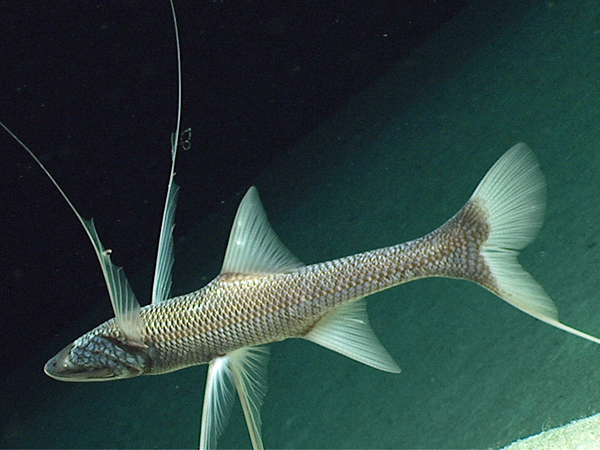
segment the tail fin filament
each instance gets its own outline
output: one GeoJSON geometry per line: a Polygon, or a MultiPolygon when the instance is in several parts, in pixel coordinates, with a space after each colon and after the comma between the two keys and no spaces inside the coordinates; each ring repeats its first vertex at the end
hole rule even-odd
{"type": "Polygon", "coordinates": [[[542,224],[545,208],[545,180],[533,153],[525,144],[519,143],[506,152],[487,173],[465,206],[439,230],[461,235],[459,241],[467,243],[466,252],[461,253],[462,264],[450,266],[463,268],[460,274],[456,273],[448,274],[453,277],[469,279],[481,285],[520,310],[553,326],[593,342],[600,343],[600,339],[577,330],[560,322],[555,304],[544,290],[517,261],[518,253],[534,239],[542,224]]]}

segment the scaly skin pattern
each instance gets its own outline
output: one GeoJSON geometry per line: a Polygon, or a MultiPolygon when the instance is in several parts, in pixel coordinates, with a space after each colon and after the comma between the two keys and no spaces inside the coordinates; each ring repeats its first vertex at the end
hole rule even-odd
{"type": "MultiPolygon", "coordinates": [[[[143,342],[147,348],[143,356],[146,361],[145,374],[160,374],[199,364],[207,363],[238,348],[268,343],[305,335],[328,313],[340,305],[406,282],[425,277],[438,276],[467,279],[476,282],[493,291],[496,285],[479,250],[489,235],[489,228],[484,210],[471,200],[461,211],[438,229],[414,241],[308,266],[286,273],[262,275],[222,274],[200,290],[159,303],[142,307],[141,313],[145,326],[143,342]]],[[[97,335],[124,340],[113,318],[80,338],[84,339],[97,335]]]]}

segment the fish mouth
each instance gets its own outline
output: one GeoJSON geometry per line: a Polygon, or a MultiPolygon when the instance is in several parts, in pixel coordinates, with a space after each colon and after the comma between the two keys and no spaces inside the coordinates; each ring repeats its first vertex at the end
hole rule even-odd
{"type": "Polygon", "coordinates": [[[75,363],[70,359],[71,352],[75,343],[71,343],[52,358],[45,364],[44,369],[45,374],[59,381],[84,382],[89,381],[101,381],[113,379],[115,376],[114,372],[109,368],[90,368],[75,363]]]}

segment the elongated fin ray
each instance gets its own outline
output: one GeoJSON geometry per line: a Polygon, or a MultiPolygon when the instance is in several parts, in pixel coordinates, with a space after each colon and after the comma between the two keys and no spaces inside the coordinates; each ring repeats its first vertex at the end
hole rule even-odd
{"type": "Polygon", "coordinates": [[[228,419],[233,401],[233,386],[237,389],[247,423],[253,447],[256,450],[263,448],[262,440],[260,432],[261,423],[260,416],[260,408],[266,389],[266,367],[268,360],[268,349],[264,347],[244,347],[231,352],[224,356],[213,359],[209,364],[202,414],[199,446],[200,450],[216,448],[217,439],[221,434],[228,419]]]}
{"type": "Polygon", "coordinates": [[[141,343],[144,326],[140,313],[140,306],[133,293],[124,273],[123,269],[113,264],[110,259],[110,251],[106,251],[99,238],[94,225],[92,221],[86,221],[80,214],[54,178],[38,158],[13,132],[0,121],[0,126],[5,129],[18,144],[26,150],[48,177],[72,210],[82,225],[92,243],[103,273],[117,322],[124,335],[129,339],[135,342],[141,343]]]}
{"type": "Polygon", "coordinates": [[[343,355],[380,370],[399,374],[401,370],[376,337],[369,323],[366,308],[366,302],[363,298],[356,301],[340,306],[321,319],[316,325],[304,338],[343,355]]]}
{"type": "Polygon", "coordinates": [[[519,143],[506,152],[487,173],[473,194],[466,207],[471,204],[482,210],[490,228],[489,236],[482,246],[481,253],[492,276],[492,283],[487,285],[485,280],[475,280],[513,306],[538,319],[565,331],[596,343],[600,343],[600,339],[563,324],[559,320],[556,306],[545,291],[517,261],[518,252],[534,239],[542,224],[545,208],[545,180],[533,153],[524,143],[519,143]]]}
{"type": "Polygon", "coordinates": [[[180,41],[176,13],[173,1],[170,0],[171,11],[174,25],[177,60],[178,90],[178,104],[176,129],[173,135],[171,151],[171,167],[164,210],[161,227],[153,282],[152,295],[152,303],[157,303],[166,300],[170,295],[172,280],[172,268],[174,260],[173,249],[173,240],[174,218],[178,190],[178,186],[174,183],[175,167],[181,123],[182,93],[182,77],[180,41]]]}
{"type": "Polygon", "coordinates": [[[238,208],[230,235],[221,273],[265,274],[287,272],[304,266],[284,245],[277,236],[269,224],[266,214],[260,200],[257,189],[253,186],[247,192],[238,208]]]}
{"type": "Polygon", "coordinates": [[[107,286],[116,320],[119,328],[128,339],[138,343],[142,343],[142,336],[144,329],[144,323],[141,317],[140,310],[140,306],[128,282],[122,267],[118,267],[110,261],[110,251],[105,250],[98,236],[93,220],[87,220],[83,219],[83,223],[93,244],[99,259],[101,267],[107,286]]]}
{"type": "Polygon", "coordinates": [[[255,450],[263,449],[261,433],[261,425],[260,410],[266,390],[266,380],[269,351],[267,347],[246,347],[235,351],[230,354],[231,362],[231,366],[234,376],[234,380],[242,406],[247,424],[253,448],[255,450]]]}
{"type": "Polygon", "coordinates": [[[156,264],[152,292],[152,303],[157,303],[168,299],[170,295],[172,280],[172,267],[174,262],[173,247],[174,213],[175,215],[176,201],[179,188],[174,182],[174,171],[177,147],[175,142],[172,149],[172,162],[165,206],[160,233],[156,264]]]}
{"type": "Polygon", "coordinates": [[[200,433],[199,448],[201,450],[215,449],[218,437],[220,436],[228,420],[233,400],[234,385],[229,356],[225,355],[214,359],[209,363],[203,404],[200,433]]]}

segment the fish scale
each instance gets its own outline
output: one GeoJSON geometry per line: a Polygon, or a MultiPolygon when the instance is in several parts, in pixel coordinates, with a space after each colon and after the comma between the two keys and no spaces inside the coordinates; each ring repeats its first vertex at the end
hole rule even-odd
{"type": "MultiPolygon", "coordinates": [[[[260,409],[266,390],[268,343],[294,337],[308,340],[377,369],[397,374],[401,370],[377,339],[368,322],[365,296],[423,277],[463,278],[479,284],[522,311],[557,328],[595,343],[600,343],[600,339],[559,322],[557,308],[546,292],[518,262],[519,251],[533,241],[542,224],[545,207],[545,180],[533,153],[524,143],[516,144],[497,161],[484,177],[464,207],[440,228],[414,241],[308,266],[301,264],[281,242],[269,224],[256,189],[252,186],[243,198],[235,216],[220,275],[200,290],[168,300],[171,284],[171,271],[174,259],[172,235],[178,186],[174,183],[176,155],[181,135],[181,56],[175,8],[170,0],[175,31],[179,88],[177,121],[171,147],[171,167],[161,228],[150,305],[140,307],[122,269],[112,264],[109,251],[102,244],[93,222],[84,219],[41,161],[4,123],[0,125],[38,164],[78,218],[92,244],[104,277],[115,316],[69,344],[46,363],[44,370],[47,375],[60,381],[106,381],[168,372],[199,364],[208,364],[199,440],[200,449],[214,448],[225,425],[235,389],[238,393],[253,448],[262,449],[260,409]]],[[[190,129],[182,134],[182,147],[189,148],[190,129]]]]}
{"type": "MultiPolygon", "coordinates": [[[[146,374],[160,374],[204,363],[242,347],[254,346],[307,335],[327,313],[341,305],[415,279],[432,276],[468,279],[496,291],[494,282],[480,256],[479,248],[489,234],[483,211],[471,201],[456,215],[440,228],[417,240],[297,269],[289,273],[254,276],[231,274],[223,274],[200,290],[162,302],[142,307],[141,314],[146,325],[143,340],[148,350],[146,374]]],[[[94,330],[93,335],[111,336],[118,331],[113,320],[94,330]]],[[[72,352],[73,361],[78,362],[77,347],[72,352]]]]}
{"type": "Polygon", "coordinates": [[[254,449],[262,449],[260,406],[266,391],[266,366],[268,353],[264,344],[296,337],[311,341],[380,370],[397,373],[401,371],[369,327],[364,297],[409,281],[426,277],[463,278],[477,283],[524,312],[559,329],[599,344],[600,339],[559,322],[556,306],[544,290],[518,262],[518,252],[533,240],[542,224],[545,205],[545,182],[534,155],[524,143],[517,144],[504,154],[487,173],[465,206],[441,227],[421,238],[405,243],[308,266],[302,265],[280,241],[270,226],[255,187],[250,188],[239,206],[231,232],[220,275],[200,290],[173,299],[165,299],[171,285],[172,243],[172,231],[177,186],[173,183],[176,142],[173,147],[171,174],[159,244],[152,303],[142,308],[137,301],[122,270],[110,262],[110,251],[105,250],[91,221],[84,220],[43,165],[27,147],[0,122],[1,126],[27,150],[49,177],[81,222],[91,240],[105,277],[115,316],[71,343],[47,362],[43,370],[50,376],[61,381],[103,381],[169,372],[200,364],[209,364],[198,446],[202,449],[214,448],[225,423],[234,389],[238,392],[254,449]]]}

